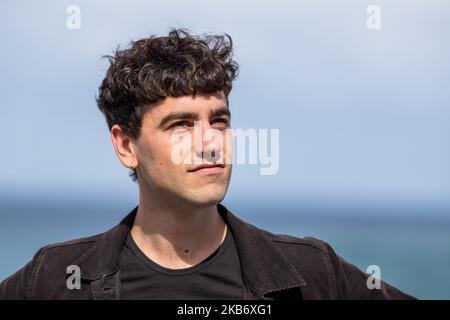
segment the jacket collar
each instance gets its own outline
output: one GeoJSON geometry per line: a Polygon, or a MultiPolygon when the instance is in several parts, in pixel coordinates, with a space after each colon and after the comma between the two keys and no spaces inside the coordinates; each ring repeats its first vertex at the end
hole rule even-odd
{"type": "MultiPolygon", "coordinates": [[[[256,227],[238,218],[222,205],[218,203],[217,207],[219,212],[229,227],[234,237],[240,260],[244,284],[256,294],[260,296],[273,292],[292,288],[306,286],[305,282],[296,269],[276,246],[270,237],[270,233],[256,227]]],[[[105,279],[119,270],[119,256],[127,235],[133,224],[138,207],[135,207],[118,225],[103,234],[92,249],[88,251],[77,261],[81,268],[83,278],[87,280],[94,280],[105,279]]]]}
{"type": "Polygon", "coordinates": [[[258,294],[263,295],[272,292],[306,285],[305,281],[294,267],[276,246],[270,237],[270,233],[264,231],[238,218],[226,208],[219,203],[218,210],[229,226],[235,239],[242,268],[244,283],[258,294]]]}

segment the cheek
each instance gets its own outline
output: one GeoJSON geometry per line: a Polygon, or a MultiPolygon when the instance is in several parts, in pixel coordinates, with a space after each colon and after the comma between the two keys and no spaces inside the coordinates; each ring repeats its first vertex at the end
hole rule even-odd
{"type": "Polygon", "coordinates": [[[225,164],[232,164],[233,156],[233,137],[230,129],[224,136],[224,143],[223,147],[224,159],[225,164]]]}
{"type": "Polygon", "coordinates": [[[153,174],[165,178],[172,177],[180,174],[183,169],[182,164],[178,164],[174,162],[173,155],[173,146],[169,140],[161,140],[161,143],[153,143],[151,150],[152,155],[150,171],[154,170],[153,174]]]}
{"type": "Polygon", "coordinates": [[[160,143],[157,143],[157,138],[152,141],[146,140],[147,141],[142,141],[138,147],[138,155],[139,161],[148,173],[148,174],[152,176],[159,175],[162,171],[162,169],[168,164],[166,164],[163,156],[164,144],[160,143]],[[157,170],[154,169],[157,168],[157,170]]]}
{"type": "Polygon", "coordinates": [[[146,166],[151,165],[155,160],[155,155],[158,154],[154,152],[155,148],[156,147],[149,143],[141,143],[138,150],[139,162],[145,165],[146,166]]]}
{"type": "Polygon", "coordinates": [[[144,169],[149,177],[155,185],[164,186],[168,186],[169,184],[173,187],[178,184],[179,177],[181,173],[179,166],[174,164],[171,159],[170,152],[170,148],[167,143],[165,146],[164,144],[158,145],[154,144],[141,155],[146,158],[142,159],[142,162],[144,169]]]}

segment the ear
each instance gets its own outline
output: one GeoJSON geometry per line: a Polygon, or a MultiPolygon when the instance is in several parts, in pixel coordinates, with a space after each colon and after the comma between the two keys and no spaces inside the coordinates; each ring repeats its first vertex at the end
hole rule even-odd
{"type": "Polygon", "coordinates": [[[130,169],[135,169],[138,165],[137,154],[137,150],[134,139],[125,134],[121,127],[116,124],[111,127],[111,136],[112,142],[114,146],[115,151],[121,163],[126,167],[130,169]]]}

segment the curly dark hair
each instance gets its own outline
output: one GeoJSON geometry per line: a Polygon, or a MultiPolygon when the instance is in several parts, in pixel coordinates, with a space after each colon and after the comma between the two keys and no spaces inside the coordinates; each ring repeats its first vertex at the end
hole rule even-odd
{"type": "MultiPolygon", "coordinates": [[[[224,91],[228,104],[228,96],[232,88],[232,81],[238,76],[238,64],[232,59],[233,51],[232,39],[228,34],[195,36],[185,29],[178,29],[172,28],[167,36],[158,37],[154,35],[130,43],[130,47],[122,50],[118,47],[113,55],[103,56],[109,59],[110,64],[105,77],[100,86],[96,104],[105,117],[110,131],[114,124],[118,124],[127,135],[135,139],[139,137],[142,124],[142,118],[145,107],[168,97],[178,97],[187,95],[210,94],[220,91],[224,91]]],[[[138,181],[137,172],[134,168],[129,174],[133,181],[138,181]]]]}

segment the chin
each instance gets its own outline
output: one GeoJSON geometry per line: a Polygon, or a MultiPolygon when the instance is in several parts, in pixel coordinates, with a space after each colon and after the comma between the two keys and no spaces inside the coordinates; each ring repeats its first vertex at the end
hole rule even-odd
{"type": "Polygon", "coordinates": [[[225,192],[215,192],[203,193],[199,192],[191,196],[190,200],[198,206],[202,208],[204,208],[216,205],[221,202],[224,198],[225,196],[225,192]]]}

